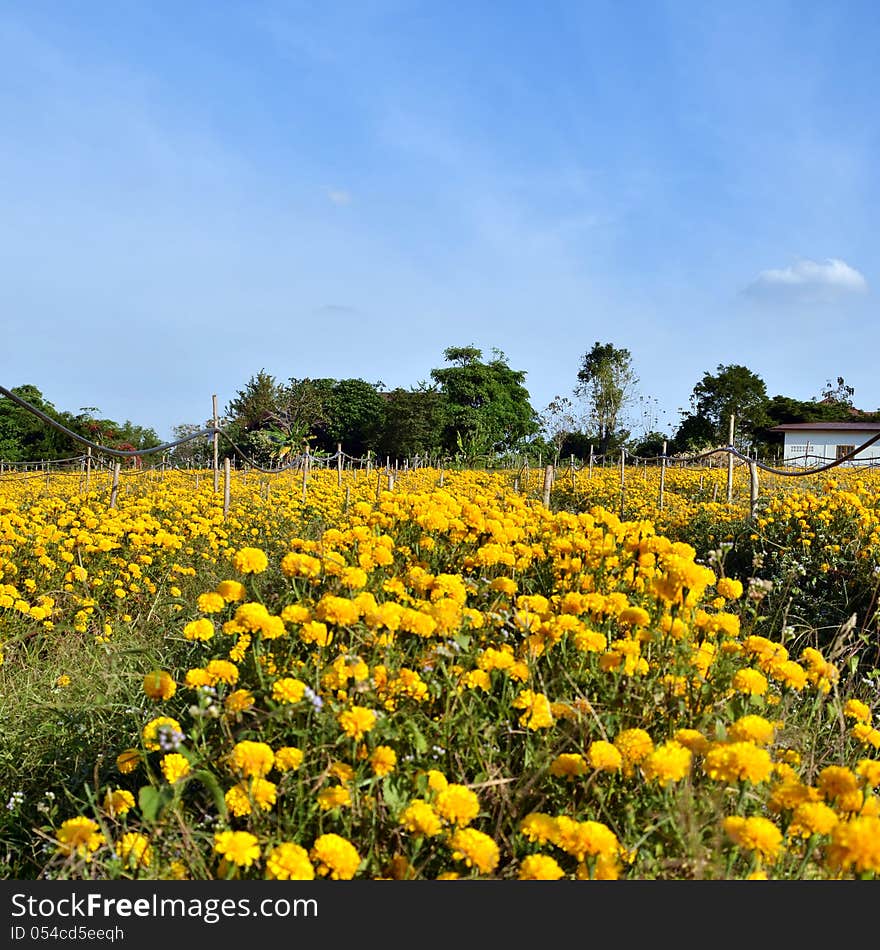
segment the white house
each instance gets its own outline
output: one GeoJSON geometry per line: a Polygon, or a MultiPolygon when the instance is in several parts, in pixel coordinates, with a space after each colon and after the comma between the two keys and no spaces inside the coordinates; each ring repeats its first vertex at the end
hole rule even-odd
{"type": "Polygon", "coordinates": [[[819,422],[783,424],[770,428],[770,432],[784,433],[783,462],[788,465],[802,465],[806,467],[816,467],[839,459],[872,439],[878,440],[864,449],[844,465],[880,465],[880,422],[854,422],[819,422]]]}

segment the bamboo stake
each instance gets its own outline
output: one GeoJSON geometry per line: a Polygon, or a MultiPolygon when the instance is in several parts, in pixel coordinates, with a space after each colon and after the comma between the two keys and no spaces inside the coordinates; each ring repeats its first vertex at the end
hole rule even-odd
{"type": "Polygon", "coordinates": [[[545,507],[550,508],[550,498],[553,479],[553,465],[548,465],[545,469],[543,487],[543,503],[545,507]]]}
{"type": "MultiPolygon", "coordinates": [[[[732,501],[733,495],[733,477],[734,459],[732,451],[728,451],[728,458],[727,485],[727,501],[729,505],[732,501]]],[[[734,440],[735,415],[731,413],[729,424],[729,435],[728,444],[731,449],[733,448],[734,440]]]]}
{"type": "Polygon", "coordinates": [[[213,464],[214,492],[219,492],[219,462],[218,458],[219,446],[218,424],[217,401],[217,396],[215,393],[212,397],[213,425],[214,430],[213,437],[213,464]]]}
{"type": "Polygon", "coordinates": [[[224,498],[223,509],[224,519],[227,517],[230,505],[231,485],[231,464],[229,456],[224,459],[224,498]]]}
{"type": "Polygon", "coordinates": [[[112,509],[116,507],[118,491],[120,468],[121,466],[118,460],[114,464],[111,488],[111,493],[109,507],[112,509]]]}
{"type": "Polygon", "coordinates": [[[664,497],[665,479],[666,465],[667,441],[664,440],[662,444],[661,466],[660,475],[659,502],[659,509],[663,511],[664,505],[664,497]]]}

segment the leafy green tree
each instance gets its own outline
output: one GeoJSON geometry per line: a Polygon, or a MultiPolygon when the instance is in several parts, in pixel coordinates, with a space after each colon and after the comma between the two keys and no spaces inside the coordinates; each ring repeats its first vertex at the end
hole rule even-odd
{"type": "Polygon", "coordinates": [[[445,397],[447,413],[443,444],[448,451],[472,458],[482,455],[493,454],[514,448],[539,430],[537,415],[530,403],[529,393],[524,384],[526,373],[512,369],[504,353],[497,348],[493,349],[493,358],[487,362],[482,361],[482,351],[474,347],[449,347],[444,352],[444,358],[451,366],[432,369],[430,375],[445,397]]]}
{"type": "Polygon", "coordinates": [[[615,347],[611,342],[603,344],[597,341],[590,350],[583,355],[577,377],[578,381],[574,393],[585,402],[589,423],[596,433],[599,453],[606,453],[611,446],[617,432],[619,418],[623,409],[631,398],[638,379],[633,369],[631,353],[628,349],[615,347]]]}
{"type": "MultiPolygon", "coordinates": [[[[12,400],[0,395],[0,459],[13,462],[34,461],[64,457],[76,453],[75,442],[12,400]]],[[[52,403],[46,400],[40,390],[31,383],[9,389],[14,394],[61,424],[66,424],[52,403]]]]}
{"type": "Polygon", "coordinates": [[[381,393],[382,382],[369,383],[359,377],[337,380],[316,380],[324,394],[325,418],[317,435],[317,444],[328,452],[335,453],[337,444],[341,443],[345,452],[356,457],[362,457],[368,451],[377,451],[383,432],[386,407],[386,402],[381,393]]]}
{"type": "Polygon", "coordinates": [[[415,387],[407,389],[400,387],[391,390],[384,398],[385,406],[383,431],[379,443],[379,454],[395,458],[403,458],[426,454],[434,456],[441,454],[444,450],[443,435],[446,422],[446,401],[438,386],[422,381],[415,387]]]}
{"type": "Polygon", "coordinates": [[[843,376],[836,377],[836,384],[828,380],[819,397],[822,402],[835,404],[844,408],[853,408],[854,404],[853,399],[855,390],[851,385],[847,385],[843,376]]]}
{"type": "Polygon", "coordinates": [[[751,445],[762,429],[766,428],[769,421],[767,410],[769,400],[763,379],[743,365],[735,364],[719,364],[714,374],[706,372],[693,389],[690,399],[691,413],[685,416],[676,436],[677,443],[691,432],[707,432],[715,444],[726,444],[729,436],[729,423],[731,414],[735,416],[735,439],[738,444],[751,445]],[[689,422],[690,416],[709,424],[705,426],[700,422],[689,422]]]}
{"type": "Polygon", "coordinates": [[[575,415],[575,406],[571,399],[565,396],[557,395],[547,406],[540,417],[542,433],[553,453],[553,464],[558,465],[562,450],[570,436],[578,430],[578,421],[575,415]]]}

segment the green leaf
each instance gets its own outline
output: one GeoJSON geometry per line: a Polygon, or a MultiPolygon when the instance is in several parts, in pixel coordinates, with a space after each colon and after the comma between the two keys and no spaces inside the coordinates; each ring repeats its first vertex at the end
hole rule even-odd
{"type": "Polygon", "coordinates": [[[150,823],[155,823],[160,818],[164,808],[173,801],[174,795],[173,791],[169,786],[164,786],[158,789],[152,786],[143,786],[139,791],[138,798],[140,811],[144,819],[150,823]]]}
{"type": "Polygon", "coordinates": [[[212,773],[206,770],[196,770],[190,774],[189,778],[200,781],[211,793],[216,807],[219,814],[224,820],[227,818],[227,810],[223,791],[216,776],[212,773]]]}

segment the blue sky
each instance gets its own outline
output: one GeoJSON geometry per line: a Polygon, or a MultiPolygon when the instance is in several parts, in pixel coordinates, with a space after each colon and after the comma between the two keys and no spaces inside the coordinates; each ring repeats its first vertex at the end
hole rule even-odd
{"type": "Polygon", "coordinates": [[[809,399],[842,374],[862,409],[880,408],[874,301],[878,281],[878,50],[880,22],[873,2],[517,2],[134,2],[5,0],[0,6],[0,385],[36,384],[58,408],[98,407],[105,416],[151,426],[165,439],[179,422],[205,422],[215,392],[221,408],[262,368],[278,377],[356,377],[404,388],[427,379],[448,346],[498,347],[525,377],[536,410],[573,389],[581,356],[598,340],[627,348],[659,427],[671,431],[696,382],[720,364],[742,363],[764,378],[769,393],[809,399]]]}

